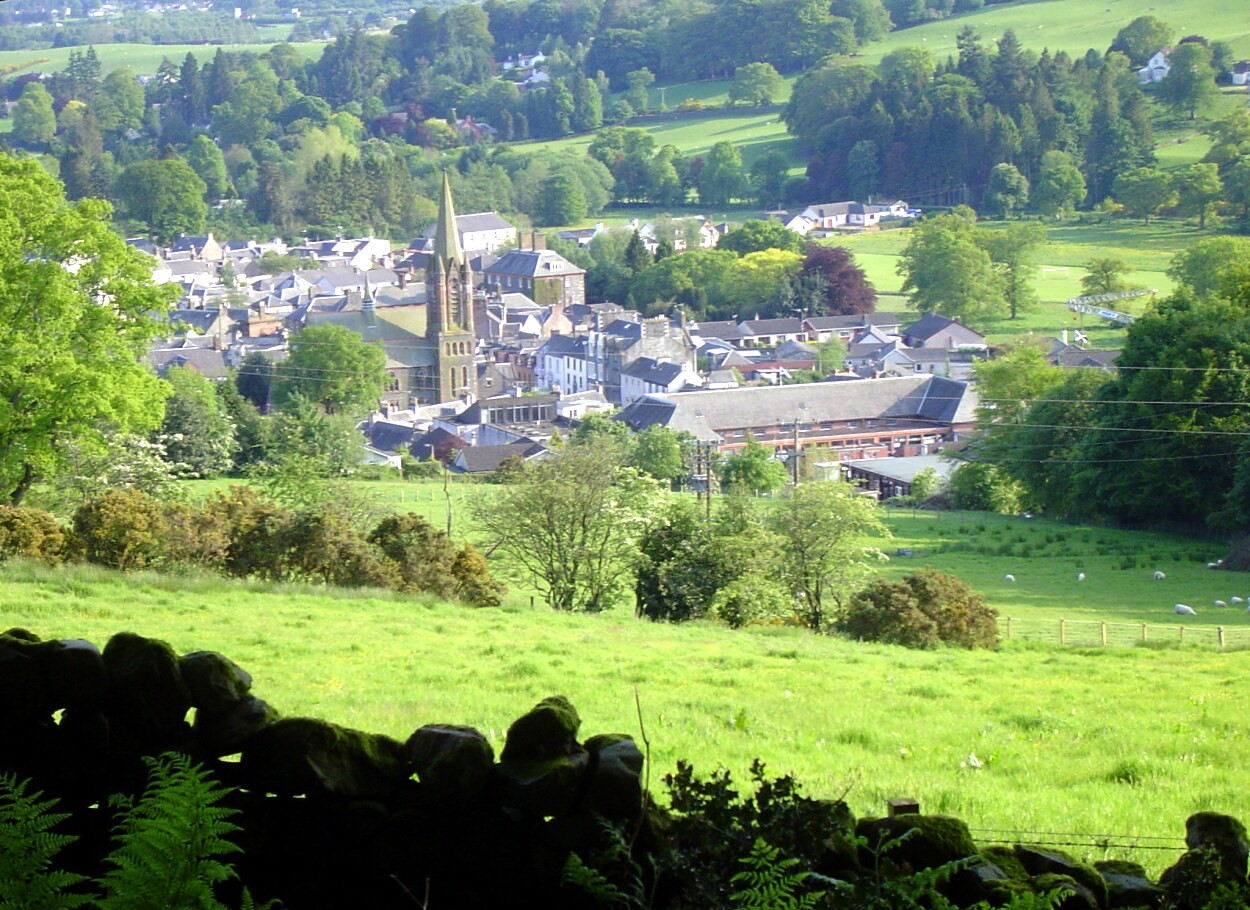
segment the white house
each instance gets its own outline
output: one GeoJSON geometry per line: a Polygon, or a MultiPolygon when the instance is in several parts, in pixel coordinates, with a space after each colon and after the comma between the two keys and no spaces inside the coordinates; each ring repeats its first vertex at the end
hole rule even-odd
{"type": "Polygon", "coordinates": [[[667,362],[659,362],[649,357],[640,357],[628,366],[622,369],[620,376],[622,405],[627,406],[634,401],[648,394],[675,392],[687,386],[698,386],[702,384],[702,378],[687,365],[667,362]]]}
{"type": "MultiPolygon", "coordinates": [[[[518,235],[516,227],[494,212],[483,212],[455,216],[456,226],[462,250],[474,252],[492,252],[504,246],[515,245],[518,235]]],[[[432,250],[432,241],[437,225],[431,224],[424,235],[413,243],[413,248],[422,251],[432,250]]]]}
{"type": "Polygon", "coordinates": [[[809,221],[813,230],[828,230],[843,227],[861,228],[877,226],[884,220],[916,218],[917,211],[908,207],[904,201],[897,200],[888,204],[861,203],[853,201],[818,204],[807,207],[800,215],[809,221]]]}
{"type": "Polygon", "coordinates": [[[1245,85],[1250,84],[1250,60],[1242,60],[1235,65],[1230,75],[1231,81],[1233,85],[1245,85]]]}
{"type": "Polygon", "coordinates": [[[1137,71],[1138,80],[1140,84],[1146,84],[1157,83],[1163,80],[1168,74],[1170,67],[1168,56],[1170,48],[1160,48],[1147,62],[1146,65],[1137,71]]]}

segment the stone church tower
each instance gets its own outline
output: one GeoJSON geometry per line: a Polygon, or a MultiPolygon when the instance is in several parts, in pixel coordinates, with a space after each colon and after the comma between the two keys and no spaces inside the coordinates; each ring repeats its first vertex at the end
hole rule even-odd
{"type": "Polygon", "coordinates": [[[467,394],[476,396],[477,382],[474,353],[476,341],[474,329],[472,270],[460,245],[448,175],[444,172],[442,195],[434,239],[434,250],[427,267],[427,338],[434,347],[436,402],[450,401],[467,394]]]}

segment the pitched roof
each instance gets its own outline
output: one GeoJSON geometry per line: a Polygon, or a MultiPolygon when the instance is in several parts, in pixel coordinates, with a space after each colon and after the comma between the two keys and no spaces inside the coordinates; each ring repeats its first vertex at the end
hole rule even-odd
{"type": "Polygon", "coordinates": [[[956,320],[934,313],[927,313],[918,320],[905,328],[903,334],[909,337],[924,339],[930,338],[953,325],[959,325],[956,320]]]}
{"type": "Polygon", "coordinates": [[[584,270],[577,267],[552,250],[514,250],[507,252],[484,270],[487,275],[510,275],[534,278],[580,275],[585,274],[584,270]]]}
{"type": "Polygon", "coordinates": [[[754,335],[766,335],[800,333],[804,331],[803,321],[796,317],[747,320],[742,323],[744,334],[748,333],[754,335]]]}
{"type": "Polygon", "coordinates": [[[505,445],[473,446],[462,449],[456,457],[456,463],[465,473],[476,474],[496,471],[506,459],[517,455],[526,460],[546,452],[547,448],[529,439],[505,445]]]}
{"type": "Polygon", "coordinates": [[[627,367],[622,370],[622,376],[628,376],[648,384],[667,387],[681,375],[684,369],[681,365],[667,362],[661,362],[649,357],[640,357],[627,367]]]}

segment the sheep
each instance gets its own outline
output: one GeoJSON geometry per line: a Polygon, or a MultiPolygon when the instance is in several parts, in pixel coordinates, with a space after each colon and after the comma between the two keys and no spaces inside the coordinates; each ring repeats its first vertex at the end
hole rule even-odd
{"type": "Polygon", "coordinates": [[[1014,583],[1016,580],[1014,575],[1010,574],[1006,574],[1004,577],[1004,581],[1014,583]]]}
{"type": "Polygon", "coordinates": [[[1234,605],[1238,605],[1244,602],[1243,598],[1238,596],[1234,596],[1229,599],[1229,603],[1234,605]]]}
{"type": "Polygon", "coordinates": [[[1165,580],[1166,576],[1164,572],[1160,571],[1155,571],[1153,574],[1153,581],[1161,581],[1165,580]]]}
{"type": "Polygon", "coordinates": [[[1206,567],[1210,569],[1215,569],[1223,567],[1223,559],[1218,559],[1211,562],[1206,563],[1206,567]]]}
{"type": "Polygon", "coordinates": [[[1228,604],[1222,600],[1218,599],[1213,601],[1213,606],[1217,608],[1227,608],[1228,604]]]}
{"type": "Polygon", "coordinates": [[[1175,614],[1182,615],[1195,616],[1196,612],[1192,608],[1187,605],[1182,603],[1178,603],[1173,608],[1175,614]]]}
{"type": "Polygon", "coordinates": [[[1086,576],[1084,572],[1078,572],[1076,576],[1076,582],[1082,582],[1085,580],[1086,576]]]}

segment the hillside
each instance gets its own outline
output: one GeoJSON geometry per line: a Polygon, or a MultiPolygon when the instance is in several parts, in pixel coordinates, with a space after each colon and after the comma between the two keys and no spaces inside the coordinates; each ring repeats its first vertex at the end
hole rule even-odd
{"type": "Polygon", "coordinates": [[[228,654],[255,677],[256,690],[285,716],[311,715],[403,738],[423,723],[463,723],[482,729],[498,751],[509,720],[548,694],[565,693],[577,707],[587,730],[631,732],[642,741],[634,700],[637,694],[651,757],[651,786],[682,757],[706,774],[721,765],[740,777],[754,757],[775,773],[794,772],[813,795],[832,797],[844,794],[856,813],[878,813],[888,797],[913,796],[929,811],[965,817],[976,832],[997,830],[1068,832],[1109,837],[1119,857],[1127,852],[1157,870],[1172,861],[1173,852],[1123,850],[1135,837],[1159,836],[1178,847],[1184,819],[1198,808],[1246,815],[1239,756],[1247,735],[1237,681],[1244,654],[1197,648],[1065,650],[1050,646],[1010,645],[1002,653],[914,652],[884,646],[856,645],[787,628],[755,628],[741,633],[702,623],[684,626],[646,624],[624,613],[581,616],[527,610],[472,610],[387,596],[273,588],[152,576],[123,577],[92,570],[48,570],[9,565],[1,584],[0,628],[20,625],[42,635],[87,638],[100,643],[121,629],[167,639],[177,650],[212,649],[228,654]],[[969,752],[985,765],[978,770],[965,765],[969,752]]]}

